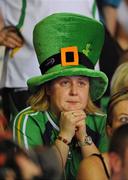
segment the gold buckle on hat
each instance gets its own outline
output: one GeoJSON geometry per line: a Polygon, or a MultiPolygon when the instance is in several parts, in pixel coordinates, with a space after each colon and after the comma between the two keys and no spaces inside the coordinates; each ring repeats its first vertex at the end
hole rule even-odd
{"type": "Polygon", "coordinates": [[[78,62],[79,58],[78,53],[78,48],[76,46],[73,46],[69,47],[61,48],[61,64],[62,66],[77,65],[79,64],[79,60],[78,62]],[[67,52],[72,52],[74,57],[74,61],[67,62],[66,55],[67,52]]]}

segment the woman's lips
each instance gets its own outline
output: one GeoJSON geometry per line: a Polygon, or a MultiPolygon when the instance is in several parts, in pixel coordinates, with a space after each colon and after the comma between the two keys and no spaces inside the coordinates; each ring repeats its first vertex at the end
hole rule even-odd
{"type": "Polygon", "coordinates": [[[77,104],[79,102],[77,101],[67,101],[68,103],[73,104],[77,104]]]}

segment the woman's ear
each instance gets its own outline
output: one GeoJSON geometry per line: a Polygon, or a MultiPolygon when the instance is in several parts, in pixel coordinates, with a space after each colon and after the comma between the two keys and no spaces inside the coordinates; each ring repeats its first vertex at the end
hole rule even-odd
{"type": "Polygon", "coordinates": [[[113,130],[111,126],[109,125],[107,125],[106,129],[108,137],[111,137],[113,133],[113,130]]]}

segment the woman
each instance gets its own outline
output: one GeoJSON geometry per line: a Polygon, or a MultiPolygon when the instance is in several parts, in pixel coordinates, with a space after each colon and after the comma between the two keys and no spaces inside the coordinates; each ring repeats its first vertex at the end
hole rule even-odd
{"type": "Polygon", "coordinates": [[[92,102],[101,97],[105,91],[107,86],[107,78],[105,74],[99,71],[94,70],[94,67],[99,57],[104,40],[104,30],[102,24],[90,18],[76,14],[68,13],[56,13],[39,22],[35,27],[33,34],[34,45],[39,62],[42,75],[28,80],[28,85],[31,90],[35,91],[35,94],[29,99],[30,107],[24,110],[19,114],[17,116],[14,122],[13,129],[14,138],[18,143],[18,144],[27,148],[34,147],[41,144],[55,146],[63,169],[66,165],[66,176],[70,179],[75,179],[77,172],[80,160],[94,152],[105,151],[107,146],[107,141],[104,129],[106,116],[102,113],[99,110],[92,102]]]}
{"type": "MultiPolygon", "coordinates": [[[[109,137],[111,137],[117,128],[124,124],[127,124],[128,122],[128,88],[123,88],[123,89],[119,91],[110,98],[110,102],[108,108],[107,128],[107,132],[109,137]]],[[[79,169],[78,178],[76,179],[81,180],[88,180],[92,179],[99,180],[105,180],[109,179],[110,175],[109,158],[108,153],[103,153],[102,155],[98,154],[94,154],[82,161],[79,169]]]]}

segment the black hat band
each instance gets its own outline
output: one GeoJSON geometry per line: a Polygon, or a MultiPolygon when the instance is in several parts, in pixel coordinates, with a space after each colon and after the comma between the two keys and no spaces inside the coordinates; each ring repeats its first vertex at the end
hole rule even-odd
{"type": "MultiPolygon", "coordinates": [[[[57,54],[52,56],[43,62],[40,66],[41,73],[43,74],[49,70],[51,68],[56,65],[61,64],[61,53],[59,53],[57,54]]],[[[94,66],[90,61],[87,56],[86,56],[82,53],[78,52],[79,60],[79,64],[83,65],[87,68],[92,69],[94,69],[94,66]]],[[[72,52],[67,52],[66,55],[66,61],[68,62],[72,62],[74,61],[73,54],[72,52]]]]}

